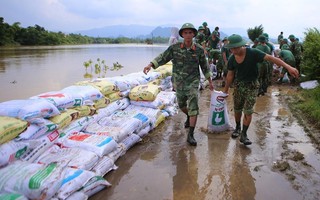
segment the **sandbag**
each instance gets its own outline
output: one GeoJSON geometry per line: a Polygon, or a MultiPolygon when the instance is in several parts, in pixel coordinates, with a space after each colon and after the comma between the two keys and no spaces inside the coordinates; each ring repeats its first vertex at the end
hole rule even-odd
{"type": "Polygon", "coordinates": [[[2,144],[11,140],[16,137],[25,130],[26,130],[28,126],[28,122],[18,119],[12,117],[0,116],[0,144],[2,144]]]}
{"type": "Polygon", "coordinates": [[[160,91],[158,87],[158,86],[150,84],[148,85],[140,85],[133,88],[131,90],[129,94],[129,98],[132,100],[139,101],[154,101],[156,97],[160,91]]]}
{"type": "Polygon", "coordinates": [[[219,132],[227,130],[230,128],[228,113],[227,107],[227,103],[225,99],[227,95],[221,91],[218,91],[214,90],[211,95],[210,105],[210,109],[208,119],[208,131],[213,132],[219,132]]]}

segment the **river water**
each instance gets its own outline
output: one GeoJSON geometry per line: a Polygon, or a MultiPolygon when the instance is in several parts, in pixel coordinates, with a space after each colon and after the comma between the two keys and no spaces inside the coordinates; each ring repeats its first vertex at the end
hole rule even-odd
{"type": "MultiPolygon", "coordinates": [[[[106,65],[111,67],[117,62],[125,67],[118,71],[107,71],[105,77],[110,77],[132,73],[140,71],[157,55],[168,47],[164,45],[144,45],[132,44],[106,45],[102,45],[46,46],[25,47],[5,48],[0,48],[0,102],[17,99],[24,99],[45,92],[60,90],[77,82],[83,80],[89,80],[85,78],[86,70],[83,63],[91,59],[94,65],[97,59],[104,60],[106,65]]],[[[95,73],[93,68],[92,77],[99,77],[95,73]]],[[[88,72],[91,73],[89,67],[88,72]]]]}
{"type": "MultiPolygon", "coordinates": [[[[104,177],[113,185],[91,196],[89,200],[151,200],[213,200],[237,199],[246,200],[285,199],[300,200],[319,199],[320,193],[320,152],[310,139],[303,125],[293,115],[285,102],[286,96],[296,92],[297,88],[289,85],[272,85],[264,96],[258,97],[252,122],[248,131],[248,135],[253,144],[247,147],[239,143],[238,139],[232,139],[229,134],[232,130],[216,134],[207,132],[208,110],[210,103],[210,92],[208,88],[200,92],[200,113],[195,131],[195,136],[198,142],[198,147],[192,147],[186,143],[187,131],[184,127],[185,115],[180,112],[176,115],[167,119],[121,157],[116,161],[117,169],[110,172],[104,177]]],[[[113,62],[118,62],[125,67],[119,71],[110,71],[105,75],[109,77],[141,71],[146,64],[164,50],[167,46],[147,45],[84,45],[82,46],[33,47],[25,47],[6,49],[0,49],[0,102],[8,100],[25,98],[44,92],[59,90],[85,78],[86,71],[82,63],[90,59],[94,61],[98,58],[105,60],[107,65],[111,66],[113,62]]],[[[232,94],[228,98],[228,110],[231,126],[235,127],[233,113],[232,94]]],[[[221,80],[214,81],[216,91],[220,90],[221,80]]],[[[320,130],[314,130],[317,134],[320,130]]]]}

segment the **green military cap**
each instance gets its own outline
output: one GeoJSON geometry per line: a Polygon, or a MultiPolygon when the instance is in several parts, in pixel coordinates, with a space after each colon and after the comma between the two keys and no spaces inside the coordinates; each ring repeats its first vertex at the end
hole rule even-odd
{"type": "Polygon", "coordinates": [[[266,37],[264,35],[260,35],[258,38],[258,41],[261,42],[266,42],[266,37]]]}
{"type": "Polygon", "coordinates": [[[206,26],[208,25],[207,22],[202,22],[204,23],[201,25],[206,26]]]}
{"type": "Polygon", "coordinates": [[[241,36],[236,34],[232,34],[232,35],[228,37],[229,42],[226,46],[225,44],[225,48],[234,48],[244,46],[246,43],[241,36]]]}
{"type": "Polygon", "coordinates": [[[199,26],[198,28],[198,32],[200,30],[205,30],[203,26],[199,26]]]}
{"type": "Polygon", "coordinates": [[[193,25],[194,24],[188,23],[184,23],[186,24],[183,24],[179,31],[179,34],[182,38],[183,36],[182,35],[182,31],[185,29],[191,29],[194,33],[194,38],[196,36],[198,31],[197,30],[193,25]]]}
{"type": "Polygon", "coordinates": [[[265,37],[268,41],[269,35],[267,33],[264,33],[261,35],[265,36],[265,37]]]}
{"type": "Polygon", "coordinates": [[[289,38],[290,39],[295,39],[296,38],[293,34],[289,35],[288,39],[289,38]]]}

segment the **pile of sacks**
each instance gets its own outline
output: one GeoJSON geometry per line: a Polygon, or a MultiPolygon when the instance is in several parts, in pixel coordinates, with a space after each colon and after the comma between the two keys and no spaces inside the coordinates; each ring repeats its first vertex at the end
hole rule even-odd
{"type": "Polygon", "coordinates": [[[127,151],[169,116],[176,114],[177,108],[175,94],[172,90],[171,78],[172,64],[167,64],[145,75],[141,72],[110,78],[101,78],[89,81],[82,81],[58,91],[54,91],[41,94],[22,100],[14,100],[0,103],[0,199],[86,199],[97,192],[112,185],[103,177],[109,172],[118,168],[115,163],[119,157],[123,156],[127,151]]]}

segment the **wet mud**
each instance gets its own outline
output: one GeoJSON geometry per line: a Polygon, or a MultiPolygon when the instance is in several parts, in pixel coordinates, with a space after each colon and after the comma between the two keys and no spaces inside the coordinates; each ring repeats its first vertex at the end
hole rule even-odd
{"type": "MultiPolygon", "coordinates": [[[[181,112],[174,116],[168,118],[154,130],[144,137],[142,141],[134,146],[123,156],[116,161],[118,169],[108,173],[105,178],[113,185],[90,197],[90,200],[100,200],[104,199],[113,200],[183,200],[242,199],[246,200],[255,199],[261,200],[266,199],[319,199],[320,193],[320,155],[317,147],[308,136],[304,129],[304,125],[300,123],[290,110],[286,101],[286,95],[296,91],[296,88],[288,85],[275,85],[270,87],[265,95],[258,97],[252,122],[248,131],[248,136],[253,144],[246,147],[237,140],[230,137],[232,130],[235,125],[233,117],[232,94],[228,98],[228,104],[229,118],[231,127],[229,131],[218,133],[209,133],[207,129],[210,101],[210,90],[206,89],[200,92],[200,113],[195,133],[195,137],[198,143],[197,147],[189,146],[186,141],[188,131],[184,127],[185,115],[181,112]]],[[[220,89],[217,84],[216,90],[220,89]]]]}

